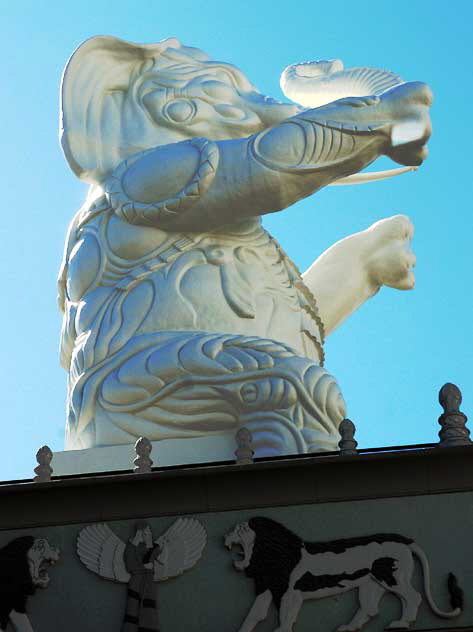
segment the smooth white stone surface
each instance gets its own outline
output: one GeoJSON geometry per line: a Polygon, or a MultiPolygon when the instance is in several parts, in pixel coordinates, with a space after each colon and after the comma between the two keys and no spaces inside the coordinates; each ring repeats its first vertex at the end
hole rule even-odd
{"type": "MultiPolygon", "coordinates": [[[[234,460],[236,444],[234,435],[229,434],[220,436],[211,436],[188,439],[153,441],[151,456],[153,463],[153,467],[163,467],[178,464],[188,464],[234,460]]],[[[133,444],[69,450],[54,453],[52,464],[53,468],[53,476],[67,475],[120,470],[133,470],[133,461],[136,456],[133,444]]]]}

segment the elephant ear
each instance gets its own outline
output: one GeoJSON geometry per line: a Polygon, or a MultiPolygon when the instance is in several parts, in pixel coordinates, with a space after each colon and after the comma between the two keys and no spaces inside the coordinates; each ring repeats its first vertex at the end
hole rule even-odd
{"type": "Polygon", "coordinates": [[[109,36],[96,36],[84,42],[73,54],[67,63],[63,73],[61,87],[60,140],[66,158],[72,170],[80,179],[97,184],[127,156],[141,149],[139,140],[147,136],[152,138],[158,134],[156,128],[143,112],[137,112],[141,107],[130,89],[135,79],[154,65],[155,60],[167,48],[180,48],[180,42],[173,37],[155,44],[139,45],[109,36]]]}

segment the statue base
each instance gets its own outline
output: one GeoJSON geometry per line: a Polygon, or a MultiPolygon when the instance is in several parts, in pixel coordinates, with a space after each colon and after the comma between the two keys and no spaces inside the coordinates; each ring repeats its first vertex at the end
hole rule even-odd
{"type": "MultiPolygon", "coordinates": [[[[237,446],[234,433],[222,435],[184,439],[171,439],[152,441],[152,449],[151,456],[154,467],[185,465],[221,461],[235,461],[235,450],[237,446]]],[[[67,450],[54,453],[52,462],[53,476],[72,475],[134,469],[133,462],[136,456],[133,443],[124,445],[107,446],[76,450],[67,450]]]]}

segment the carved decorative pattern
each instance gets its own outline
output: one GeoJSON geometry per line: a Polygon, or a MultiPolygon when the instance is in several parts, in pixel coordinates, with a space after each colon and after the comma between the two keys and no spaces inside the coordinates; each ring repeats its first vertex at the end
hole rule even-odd
{"type": "Polygon", "coordinates": [[[215,176],[219,160],[219,152],[216,144],[204,138],[195,138],[189,141],[191,145],[199,150],[200,156],[199,164],[191,180],[183,190],[170,199],[157,201],[153,203],[141,203],[131,198],[126,194],[122,185],[122,178],[131,165],[143,157],[155,150],[155,147],[135,154],[121,163],[107,180],[104,187],[105,192],[111,207],[129,223],[153,226],[158,225],[160,220],[167,221],[170,216],[182,213],[194,205],[199,198],[208,190],[215,176]]]}
{"type": "MultiPolygon", "coordinates": [[[[171,418],[175,435],[180,426],[190,432],[194,424],[197,432],[204,417],[206,430],[234,433],[237,427],[244,425],[252,432],[256,456],[280,454],[284,450],[303,453],[321,449],[336,449],[339,439],[338,426],[345,413],[345,404],[336,381],[322,368],[305,358],[300,358],[290,347],[274,341],[253,337],[195,332],[164,332],[141,337],[139,349],[125,349],[115,355],[112,362],[105,363],[90,379],[78,363],[76,370],[75,396],[78,403],[82,389],[86,387],[89,399],[95,394],[95,409],[105,415],[120,413],[122,429],[132,428],[138,415],[144,415],[155,422],[147,431],[150,441],[164,437],[171,418]],[[149,389],[133,389],[137,375],[145,376],[149,389]]],[[[69,420],[70,433],[79,441],[82,433],[94,431],[92,419],[86,425],[87,417],[81,414],[76,420],[71,416],[69,420]]],[[[77,361],[85,356],[77,355],[77,361]]],[[[75,412],[80,415],[78,406],[75,412]]]]}

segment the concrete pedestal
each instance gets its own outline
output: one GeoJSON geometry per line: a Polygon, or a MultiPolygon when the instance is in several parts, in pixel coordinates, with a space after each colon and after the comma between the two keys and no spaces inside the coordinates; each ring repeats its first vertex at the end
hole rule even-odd
{"type": "MultiPolygon", "coordinates": [[[[154,466],[163,466],[182,465],[220,461],[235,460],[234,452],[237,447],[233,433],[211,437],[161,440],[152,442],[153,449],[151,455],[154,466]]],[[[54,476],[123,470],[133,469],[133,461],[136,456],[133,443],[126,445],[99,447],[87,449],[63,451],[54,453],[52,464],[54,476]]]]}

